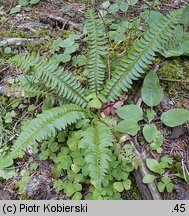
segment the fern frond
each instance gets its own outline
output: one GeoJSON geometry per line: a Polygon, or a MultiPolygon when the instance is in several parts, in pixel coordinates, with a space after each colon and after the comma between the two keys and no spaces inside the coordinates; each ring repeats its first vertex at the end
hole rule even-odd
{"type": "Polygon", "coordinates": [[[37,98],[42,97],[48,97],[62,99],[61,97],[56,95],[51,91],[44,86],[37,80],[32,76],[24,75],[18,77],[19,81],[19,85],[12,86],[9,92],[21,92],[22,96],[26,98],[37,97],[37,98]]]}
{"type": "Polygon", "coordinates": [[[98,122],[96,122],[96,123],[85,131],[83,133],[83,141],[86,146],[87,146],[86,155],[86,163],[88,164],[89,174],[94,183],[97,187],[100,187],[108,168],[108,163],[111,159],[109,155],[109,151],[108,147],[112,145],[112,136],[110,128],[105,125],[105,124],[98,122]]]}
{"type": "Polygon", "coordinates": [[[57,98],[57,96],[52,93],[52,92],[42,88],[39,86],[35,86],[31,85],[29,86],[25,86],[19,89],[20,88],[16,88],[15,91],[19,92],[17,91],[23,92],[23,94],[25,98],[38,97],[38,98],[41,97],[46,97],[57,98]]]}
{"type": "Polygon", "coordinates": [[[56,129],[60,130],[65,128],[78,120],[83,119],[89,117],[89,111],[77,105],[69,104],[70,105],[65,105],[58,107],[56,107],[46,111],[43,113],[39,115],[34,119],[29,122],[21,133],[16,141],[12,147],[12,149],[11,154],[13,158],[19,157],[23,153],[22,151],[29,145],[35,144],[35,140],[39,142],[51,136],[55,136],[56,134],[56,129]]]}
{"type": "Polygon", "coordinates": [[[84,107],[86,107],[88,102],[86,101],[84,93],[84,88],[82,88],[80,84],[74,79],[71,73],[67,73],[62,69],[57,67],[57,64],[54,63],[34,54],[30,55],[31,54],[25,55],[27,54],[19,54],[10,59],[9,62],[13,62],[16,66],[22,69],[27,71],[30,70],[32,74],[39,82],[43,82],[44,85],[52,90],[57,94],[65,98],[69,101],[80,105],[84,107]]]}
{"type": "Polygon", "coordinates": [[[130,88],[133,83],[133,80],[137,80],[145,70],[153,61],[155,58],[155,54],[160,48],[160,43],[170,40],[169,39],[172,35],[174,30],[175,24],[177,24],[179,20],[183,10],[172,11],[166,18],[164,16],[155,23],[151,27],[143,36],[141,39],[136,42],[128,53],[121,61],[120,65],[116,69],[113,75],[111,80],[108,80],[105,86],[104,94],[110,99],[108,100],[114,101],[118,99],[124,91],[126,91],[130,88]]]}
{"type": "Polygon", "coordinates": [[[102,22],[98,17],[93,10],[89,9],[87,13],[86,28],[88,36],[88,45],[89,49],[88,58],[88,67],[89,75],[88,77],[89,81],[89,85],[91,92],[96,92],[97,95],[99,93],[98,92],[102,90],[105,77],[105,72],[106,68],[105,59],[107,51],[106,42],[105,31],[104,26],[102,22]]]}

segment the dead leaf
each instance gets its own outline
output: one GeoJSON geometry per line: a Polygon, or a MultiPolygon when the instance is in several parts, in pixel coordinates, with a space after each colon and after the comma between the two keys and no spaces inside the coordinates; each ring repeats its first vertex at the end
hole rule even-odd
{"type": "Polygon", "coordinates": [[[122,105],[123,107],[124,102],[123,101],[119,101],[117,102],[113,105],[114,109],[115,107],[116,109],[121,107],[122,105]]]}
{"type": "Polygon", "coordinates": [[[105,116],[109,116],[111,112],[111,107],[109,106],[107,107],[103,110],[103,112],[105,116]]]}
{"type": "Polygon", "coordinates": [[[120,138],[120,142],[122,143],[126,141],[130,141],[131,139],[132,138],[128,135],[125,135],[120,138]]]}
{"type": "Polygon", "coordinates": [[[183,128],[179,126],[177,127],[175,127],[172,132],[170,136],[171,139],[176,139],[185,134],[185,132],[184,128],[183,128]]]}

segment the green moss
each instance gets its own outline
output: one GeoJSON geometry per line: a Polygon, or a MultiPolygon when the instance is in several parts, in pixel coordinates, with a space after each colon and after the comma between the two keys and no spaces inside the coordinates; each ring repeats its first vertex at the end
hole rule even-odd
{"type": "Polygon", "coordinates": [[[10,31],[9,31],[2,29],[0,32],[0,37],[12,37],[13,33],[10,31]]]}
{"type": "Polygon", "coordinates": [[[133,176],[131,174],[130,179],[132,182],[131,188],[130,190],[123,193],[122,195],[122,199],[125,200],[141,200],[143,199],[141,194],[140,193],[139,189],[138,188],[135,180],[133,176]]]}
{"type": "MultiPolygon", "coordinates": [[[[158,73],[158,76],[161,78],[165,78],[179,80],[184,80],[189,79],[189,64],[187,61],[180,59],[178,60],[172,60],[167,64],[160,69],[158,73]]],[[[178,90],[189,90],[189,86],[188,83],[180,82],[162,81],[161,82],[161,83],[164,88],[170,95],[176,95],[178,94],[178,90]]]]}
{"type": "Polygon", "coordinates": [[[24,194],[20,194],[20,199],[23,200],[31,200],[33,199],[26,194],[28,193],[22,193],[24,194]]]}
{"type": "Polygon", "coordinates": [[[50,48],[51,44],[52,43],[45,40],[40,40],[36,43],[27,43],[26,46],[27,51],[31,53],[32,52],[37,52],[35,53],[40,52],[48,52],[50,48]]]}
{"type": "Polygon", "coordinates": [[[132,176],[132,185],[130,191],[130,192],[132,196],[135,200],[142,200],[143,199],[141,194],[140,193],[135,181],[135,180],[132,176]]]}

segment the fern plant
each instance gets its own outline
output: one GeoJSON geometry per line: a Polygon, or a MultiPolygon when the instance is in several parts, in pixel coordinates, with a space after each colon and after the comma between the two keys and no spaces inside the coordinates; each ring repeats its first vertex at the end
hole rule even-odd
{"type": "Polygon", "coordinates": [[[24,92],[27,93],[44,96],[45,94],[61,98],[65,104],[46,111],[38,116],[27,124],[12,147],[11,156],[15,158],[23,156],[24,151],[27,147],[55,135],[55,130],[63,130],[68,126],[75,123],[79,120],[84,119],[88,119],[92,125],[86,128],[82,135],[82,140],[87,148],[86,155],[86,163],[88,164],[89,174],[95,186],[99,187],[102,183],[108,169],[108,165],[111,157],[110,147],[113,141],[112,134],[110,127],[101,119],[100,112],[93,112],[95,108],[100,110],[105,102],[117,100],[121,95],[125,91],[132,87],[133,81],[138,80],[148,67],[154,61],[156,54],[160,49],[160,43],[167,42],[172,35],[175,26],[179,21],[182,11],[179,10],[171,12],[167,17],[163,17],[151,26],[149,30],[139,39],[136,42],[128,53],[121,60],[115,71],[113,71],[112,78],[106,82],[107,72],[106,53],[107,55],[107,41],[105,37],[105,30],[102,22],[93,10],[88,10],[86,24],[89,53],[88,54],[88,89],[80,84],[71,74],[50,61],[35,54],[19,54],[8,60],[23,71],[30,71],[30,77],[25,76],[25,81],[22,87],[24,92]]]}

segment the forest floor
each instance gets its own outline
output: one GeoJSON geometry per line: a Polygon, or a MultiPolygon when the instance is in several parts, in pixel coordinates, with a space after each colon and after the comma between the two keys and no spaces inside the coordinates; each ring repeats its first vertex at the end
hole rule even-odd
{"type": "MultiPolygon", "coordinates": [[[[19,12],[10,13],[13,8],[18,5],[18,1],[4,1],[0,0],[0,111],[2,118],[6,115],[6,121],[0,135],[3,141],[0,145],[0,149],[8,149],[19,133],[22,120],[33,117],[40,111],[44,104],[43,100],[23,98],[19,93],[15,92],[8,94],[8,89],[17,82],[17,77],[23,72],[14,69],[5,61],[18,52],[36,52],[44,56],[48,57],[52,55],[52,42],[58,38],[66,39],[71,33],[80,35],[81,41],[81,50],[86,54],[85,47],[86,47],[84,27],[85,15],[86,9],[92,6],[86,1],[73,1],[43,0],[35,5],[22,7],[19,12]]],[[[16,168],[18,175],[6,180],[0,180],[0,199],[69,199],[69,197],[62,192],[58,194],[53,187],[55,181],[51,173],[54,165],[50,159],[45,160],[41,160],[38,153],[34,154],[31,161],[31,155],[30,150],[27,150],[27,155],[22,159],[16,159],[16,168]],[[30,180],[26,187],[25,192],[20,189],[20,182],[22,178],[22,170],[30,170],[30,180]],[[31,169],[31,162],[33,166],[31,169]]],[[[160,113],[169,109],[182,107],[186,109],[189,109],[189,71],[189,62],[187,57],[182,57],[167,59],[160,57],[162,61],[157,61],[153,66],[157,71],[162,86],[164,90],[165,96],[160,106],[156,107],[156,113],[160,113]]],[[[165,154],[174,160],[175,168],[179,170],[182,174],[184,167],[189,170],[189,124],[170,129],[162,125],[159,115],[157,116],[156,123],[164,136],[163,151],[161,154],[149,150],[146,144],[140,146],[140,149],[145,151],[158,161],[165,154]]],[[[166,192],[162,193],[162,199],[189,199],[189,184],[182,178],[174,176],[171,179],[175,186],[175,190],[171,193],[166,192]]],[[[166,0],[150,9],[155,10],[165,14],[171,10],[180,8],[185,6],[189,1],[166,0]]],[[[146,8],[142,6],[150,1],[141,0],[127,11],[126,16],[130,19],[139,19],[146,8]]],[[[142,82],[140,80],[133,90],[127,94],[128,100],[138,101],[141,97],[140,92],[142,82]]],[[[128,192],[124,197],[126,199],[136,199],[142,195],[134,196],[132,192],[128,192]]],[[[85,81],[85,77],[81,74],[77,73],[78,79],[85,81]]],[[[121,56],[124,51],[122,46],[118,45],[119,53],[121,56]]],[[[138,142],[143,144],[143,140],[139,134],[138,142]]],[[[98,9],[98,4],[93,4],[94,8],[98,9]]],[[[120,14],[116,14],[111,15],[119,18],[120,14]]],[[[66,67],[69,68],[70,62],[66,62],[66,67]]],[[[131,40],[128,47],[135,41],[131,40]]],[[[171,169],[166,172],[171,175],[171,169]]],[[[74,74],[75,69],[71,69],[74,74]]],[[[136,189],[137,193],[141,190],[136,189]]],[[[76,54],[80,53],[79,49],[76,54]]]]}

